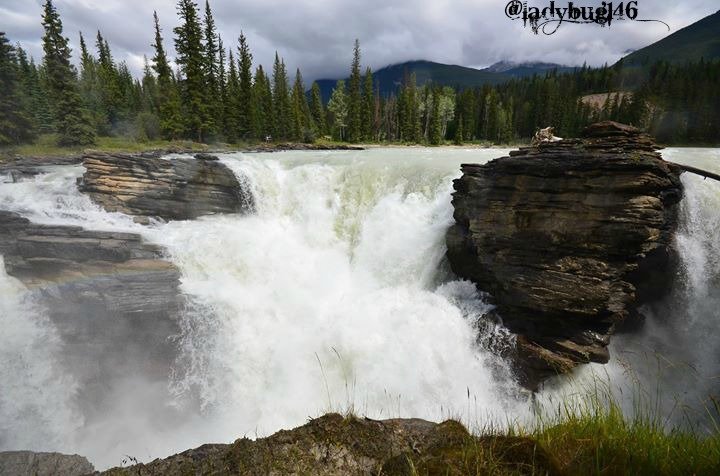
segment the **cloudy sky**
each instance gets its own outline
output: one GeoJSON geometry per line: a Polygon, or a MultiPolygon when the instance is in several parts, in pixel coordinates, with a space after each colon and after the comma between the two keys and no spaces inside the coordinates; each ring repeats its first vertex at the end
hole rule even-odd
{"type": "MultiPolygon", "coordinates": [[[[572,65],[613,63],[628,50],[640,48],[670,34],[661,23],[617,22],[610,27],[564,24],[554,36],[535,35],[519,21],[511,21],[505,15],[506,0],[210,0],[215,18],[226,46],[235,46],[239,32],[243,30],[248,38],[256,62],[269,66],[276,50],[284,57],[291,71],[300,66],[307,81],[325,76],[332,78],[344,76],[349,68],[354,38],[360,38],[364,64],[376,69],[386,65],[416,59],[422,59],[482,68],[499,60],[522,61],[544,61],[572,65]]],[[[110,43],[115,58],[127,61],[133,71],[140,72],[144,55],[152,56],[152,11],[157,10],[164,33],[166,48],[172,52],[172,28],[177,24],[175,0],[54,0],[64,23],[65,32],[77,52],[78,31],[91,38],[99,28],[110,43]]],[[[38,60],[41,56],[41,6],[44,0],[0,0],[0,31],[5,31],[12,42],[20,42],[38,60]]],[[[714,12],[719,6],[717,0],[638,0],[639,18],[664,20],[674,32],[714,12]]],[[[549,0],[528,0],[529,6],[547,7],[549,0]]],[[[575,4],[597,6],[601,0],[575,0],[575,4]]],[[[563,0],[555,0],[558,6],[567,5],[563,0]]]]}

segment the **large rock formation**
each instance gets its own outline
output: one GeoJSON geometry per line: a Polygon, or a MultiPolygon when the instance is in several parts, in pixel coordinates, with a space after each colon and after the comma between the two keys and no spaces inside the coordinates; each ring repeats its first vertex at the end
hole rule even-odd
{"type": "Polygon", "coordinates": [[[454,183],[454,215],[456,223],[447,233],[448,258],[455,273],[476,283],[480,289],[489,293],[505,326],[517,335],[514,354],[523,382],[532,389],[548,376],[569,370],[581,363],[608,361],[608,341],[617,324],[636,315],[638,305],[661,295],[668,289],[673,269],[672,235],[676,227],[677,204],[683,194],[678,169],[661,158],[651,139],[634,128],[605,121],[588,127],[582,139],[542,143],[535,147],[526,147],[483,165],[462,165],[463,176],[454,183]]]}
{"type": "Polygon", "coordinates": [[[109,476],[132,475],[141,474],[145,476],[164,475],[282,475],[289,474],[326,475],[393,475],[436,474],[451,475],[500,473],[509,474],[560,474],[557,463],[540,445],[530,438],[499,436],[473,437],[459,422],[449,421],[439,424],[417,419],[372,420],[328,414],[293,430],[279,432],[269,437],[253,441],[243,437],[230,445],[208,444],[164,459],[125,468],[114,468],[101,474],[109,476]]]}
{"type": "Polygon", "coordinates": [[[254,208],[253,198],[245,183],[241,184],[231,170],[219,161],[188,158],[165,159],[124,154],[89,153],[84,156],[85,173],[79,183],[79,189],[108,211],[116,211],[140,217],[157,217],[170,220],[184,220],[210,214],[248,212],[254,208]]]}
{"type": "Polygon", "coordinates": [[[173,264],[165,260],[157,247],[143,242],[140,236],[127,233],[88,231],[79,227],[38,225],[12,212],[0,211],[0,253],[4,258],[7,273],[23,282],[37,298],[59,330],[63,341],[63,357],[67,360],[66,367],[72,370],[83,384],[84,397],[96,401],[106,389],[103,385],[131,369],[142,369],[144,375],[161,380],[166,379],[175,356],[173,346],[167,337],[178,334],[177,318],[183,302],[179,287],[180,274],[173,264]]]}
{"type": "Polygon", "coordinates": [[[80,476],[90,474],[94,472],[94,468],[85,457],[74,455],[66,455],[58,453],[39,453],[27,451],[10,451],[6,452],[0,452],[0,475],[13,476],[80,476]]]}

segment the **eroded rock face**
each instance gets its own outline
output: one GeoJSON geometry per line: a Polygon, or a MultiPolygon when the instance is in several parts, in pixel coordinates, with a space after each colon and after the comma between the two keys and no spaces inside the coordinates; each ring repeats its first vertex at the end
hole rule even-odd
{"type": "Polygon", "coordinates": [[[39,453],[27,451],[10,451],[6,452],[0,452],[0,474],[10,476],[78,476],[90,474],[94,472],[94,468],[85,457],[74,455],[66,455],[58,453],[39,453]]]}
{"type": "Polygon", "coordinates": [[[487,473],[491,470],[513,474],[532,467],[541,474],[560,474],[557,463],[537,442],[529,438],[500,436],[474,437],[457,421],[447,421],[439,424],[418,419],[373,420],[327,414],[293,430],[281,431],[269,437],[256,440],[242,438],[229,445],[205,445],[164,459],[126,468],[115,468],[100,474],[107,475],[178,475],[182,474],[245,475],[291,474],[334,475],[386,475],[439,474],[455,475],[487,473]]]}
{"type": "Polygon", "coordinates": [[[251,212],[254,208],[253,197],[245,185],[240,183],[231,170],[219,161],[191,158],[165,159],[125,154],[90,153],[85,155],[83,163],[86,170],[79,184],[79,189],[108,211],[120,212],[141,217],[157,217],[169,220],[187,220],[210,214],[251,212]]]}
{"type": "Polygon", "coordinates": [[[453,199],[455,224],[447,233],[448,258],[455,273],[476,283],[478,288],[491,294],[501,320],[517,337],[515,356],[522,381],[532,389],[550,375],[565,372],[582,363],[607,362],[609,337],[619,323],[637,315],[637,305],[663,295],[670,285],[674,260],[672,237],[676,228],[677,206],[683,192],[678,168],[662,160],[651,138],[634,128],[607,121],[590,126],[582,139],[543,143],[536,147],[526,147],[483,165],[462,165],[463,176],[455,181],[453,199]]]}
{"type": "Polygon", "coordinates": [[[79,227],[38,225],[12,212],[0,211],[0,253],[4,258],[7,273],[23,282],[37,298],[60,333],[63,343],[63,360],[82,384],[83,398],[93,401],[101,400],[108,383],[139,371],[150,379],[166,380],[175,357],[175,350],[169,337],[179,333],[177,319],[184,302],[179,289],[180,273],[174,265],[163,258],[160,248],[143,242],[139,235],[113,232],[87,231],[79,227]]]}

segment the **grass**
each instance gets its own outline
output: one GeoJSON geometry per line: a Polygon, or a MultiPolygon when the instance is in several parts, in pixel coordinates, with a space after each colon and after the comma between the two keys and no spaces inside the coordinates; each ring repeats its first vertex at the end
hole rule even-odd
{"type": "Polygon", "coordinates": [[[553,419],[539,422],[529,434],[541,446],[556,459],[562,472],[568,474],[614,475],[619,474],[652,475],[718,474],[720,470],[720,434],[716,431],[709,435],[700,435],[695,430],[665,429],[660,419],[644,413],[628,419],[614,401],[606,404],[591,400],[580,405],[565,405],[558,409],[553,419]]]}
{"type": "Polygon", "coordinates": [[[96,143],[90,146],[64,147],[57,145],[57,136],[53,134],[46,134],[40,136],[34,143],[10,147],[0,148],[0,161],[14,156],[47,157],[71,156],[80,154],[84,151],[90,149],[111,152],[141,152],[156,149],[175,149],[203,151],[209,149],[208,145],[190,141],[138,141],[128,137],[98,137],[96,143]]]}

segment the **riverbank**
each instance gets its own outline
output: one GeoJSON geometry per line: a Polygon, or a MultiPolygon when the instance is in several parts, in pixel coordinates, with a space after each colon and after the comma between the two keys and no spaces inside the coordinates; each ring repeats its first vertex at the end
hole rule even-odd
{"type": "MultiPolygon", "coordinates": [[[[0,163],[10,161],[18,157],[33,157],[37,158],[48,157],[66,157],[79,156],[87,150],[100,151],[110,153],[145,153],[155,151],[165,151],[178,153],[207,152],[226,153],[235,152],[252,152],[294,150],[334,150],[384,148],[423,148],[429,146],[421,144],[397,143],[386,143],[382,142],[355,144],[325,140],[316,141],[312,143],[274,142],[246,142],[234,144],[219,143],[215,144],[206,144],[190,141],[137,141],[122,137],[98,137],[96,144],[90,147],[61,147],[56,145],[56,138],[52,133],[40,137],[35,143],[16,146],[0,148],[0,163]]],[[[469,149],[507,148],[525,144],[520,142],[501,146],[483,142],[475,142],[459,145],[449,142],[435,147],[469,149]]]]}

